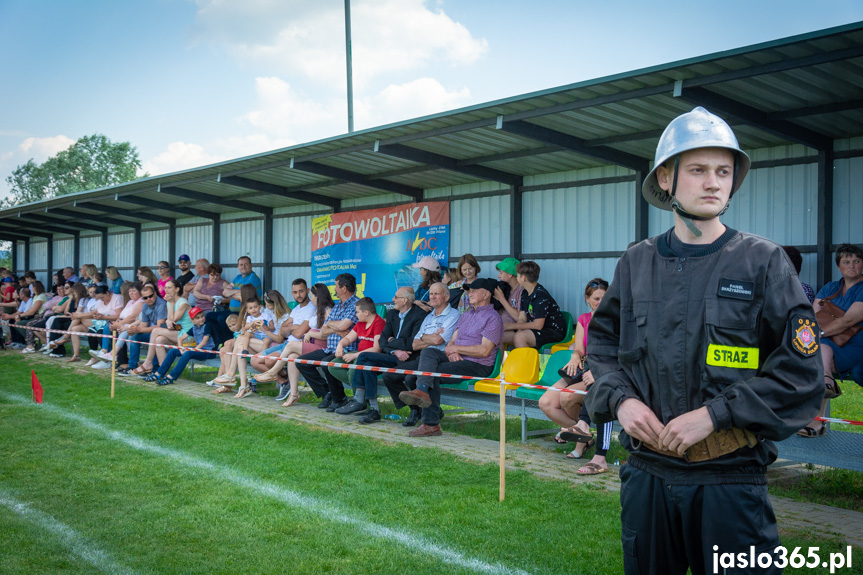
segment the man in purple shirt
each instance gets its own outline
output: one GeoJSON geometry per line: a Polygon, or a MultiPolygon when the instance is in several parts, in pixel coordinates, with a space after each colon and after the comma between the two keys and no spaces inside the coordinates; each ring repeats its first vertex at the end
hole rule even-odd
{"type": "MultiPolygon", "coordinates": [[[[425,372],[434,372],[486,377],[492,373],[503,335],[503,322],[491,303],[492,295],[498,284],[494,279],[480,278],[463,287],[468,290],[471,308],[460,316],[452,339],[443,351],[432,347],[422,349],[417,370],[425,372]]],[[[400,393],[399,399],[407,405],[415,405],[422,408],[422,425],[408,433],[414,437],[436,436],[442,434],[440,426],[440,383],[456,383],[461,380],[441,380],[428,376],[417,376],[417,389],[400,393]]]]}

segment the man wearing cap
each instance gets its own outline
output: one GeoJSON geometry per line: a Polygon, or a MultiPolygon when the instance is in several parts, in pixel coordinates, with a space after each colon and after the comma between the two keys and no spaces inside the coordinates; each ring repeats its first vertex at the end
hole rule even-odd
{"type": "MultiPolygon", "coordinates": [[[[463,287],[468,290],[471,308],[460,316],[451,340],[442,351],[433,347],[427,347],[420,352],[418,370],[424,372],[434,372],[485,377],[491,374],[503,336],[503,326],[500,316],[491,304],[492,295],[498,282],[488,278],[479,278],[463,287]]],[[[462,380],[442,380],[429,376],[417,376],[415,390],[400,392],[399,397],[404,404],[422,407],[422,425],[408,434],[418,437],[441,435],[440,421],[440,383],[456,383],[462,380]]]]}
{"type": "MultiPolygon", "coordinates": [[[[719,220],[747,174],[750,162],[727,123],[701,107],[672,120],[659,140],[654,167],[643,184],[643,195],[651,205],[674,212],[674,227],[663,234],[641,242],[627,250],[617,264],[614,279],[592,319],[587,352],[595,382],[585,400],[591,416],[597,423],[618,419],[623,427],[621,442],[631,454],[621,471],[622,535],[625,573],[695,573],[714,572],[713,553],[774,553],[779,543],[775,518],[767,496],[765,469],[778,456],[774,441],[789,437],[817,414],[824,391],[815,315],[782,248],[770,241],[726,227],[719,220]]],[[[779,573],[781,569],[771,567],[758,573],[779,573]]]]}
{"type": "Polygon", "coordinates": [[[186,285],[196,276],[191,269],[191,262],[190,258],[186,253],[178,257],[177,265],[182,273],[174,279],[180,284],[180,288],[184,289],[186,285]]]}

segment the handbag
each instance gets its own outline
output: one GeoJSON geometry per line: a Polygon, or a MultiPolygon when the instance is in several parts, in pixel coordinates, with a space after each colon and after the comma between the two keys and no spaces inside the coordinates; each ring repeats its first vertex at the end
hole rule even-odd
{"type": "MultiPolygon", "coordinates": [[[[845,311],[829,301],[839,295],[842,289],[840,285],[839,290],[831,296],[820,300],[822,307],[816,314],[816,320],[819,326],[822,331],[826,330],[828,326],[845,315],[845,311]]],[[[829,337],[837,346],[842,347],[848,343],[848,341],[862,329],[859,325],[854,325],[840,333],[829,337]]]]}
{"type": "Polygon", "coordinates": [[[564,367],[558,370],[558,374],[568,386],[583,382],[584,373],[590,369],[587,367],[586,358],[583,358],[574,376],[570,376],[564,367]]]}

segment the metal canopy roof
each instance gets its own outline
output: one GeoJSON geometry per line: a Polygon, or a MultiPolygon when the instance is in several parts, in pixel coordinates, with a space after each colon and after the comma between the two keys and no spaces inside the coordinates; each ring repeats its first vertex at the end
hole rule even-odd
{"type": "Polygon", "coordinates": [[[489,181],[500,183],[502,188],[523,186],[525,177],[614,164],[638,172],[648,171],[659,135],[669,120],[699,104],[726,118],[733,126],[743,148],[750,149],[797,143],[814,150],[832,151],[834,140],[863,135],[863,24],[859,23],[547,90],[171,174],[156,176],[105,188],[55,198],[0,211],[0,237],[14,240],[82,230],[105,231],[110,225],[139,229],[143,222],[174,223],[177,218],[195,216],[214,220],[232,212],[249,211],[272,216],[274,209],[311,204],[338,211],[342,200],[394,193],[408,201],[421,200],[425,189],[489,181]]]}

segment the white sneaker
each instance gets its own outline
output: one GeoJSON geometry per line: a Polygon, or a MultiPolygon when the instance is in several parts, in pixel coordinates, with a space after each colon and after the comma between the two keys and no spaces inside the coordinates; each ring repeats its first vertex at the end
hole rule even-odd
{"type": "Polygon", "coordinates": [[[53,353],[53,352],[49,354],[49,357],[54,358],[61,358],[66,357],[58,353],[53,353]]]}
{"type": "Polygon", "coordinates": [[[111,363],[103,361],[101,361],[92,365],[93,370],[94,369],[107,369],[111,368],[111,363]]]}
{"type": "Polygon", "coordinates": [[[100,349],[96,349],[94,350],[89,350],[89,355],[93,358],[94,358],[98,359],[101,352],[101,350],[100,349]]]}
{"type": "Polygon", "coordinates": [[[23,354],[35,353],[36,352],[36,348],[26,347],[20,352],[23,354]]]}
{"type": "Polygon", "coordinates": [[[109,362],[109,363],[113,361],[113,357],[110,352],[103,352],[98,354],[97,355],[98,358],[103,360],[109,362]]]}
{"type": "Polygon", "coordinates": [[[50,348],[51,350],[49,343],[46,343],[43,347],[38,350],[43,353],[48,352],[50,352],[50,348]]]}
{"type": "Polygon", "coordinates": [[[99,362],[99,360],[95,358],[91,358],[87,363],[86,366],[92,366],[99,362]]]}

